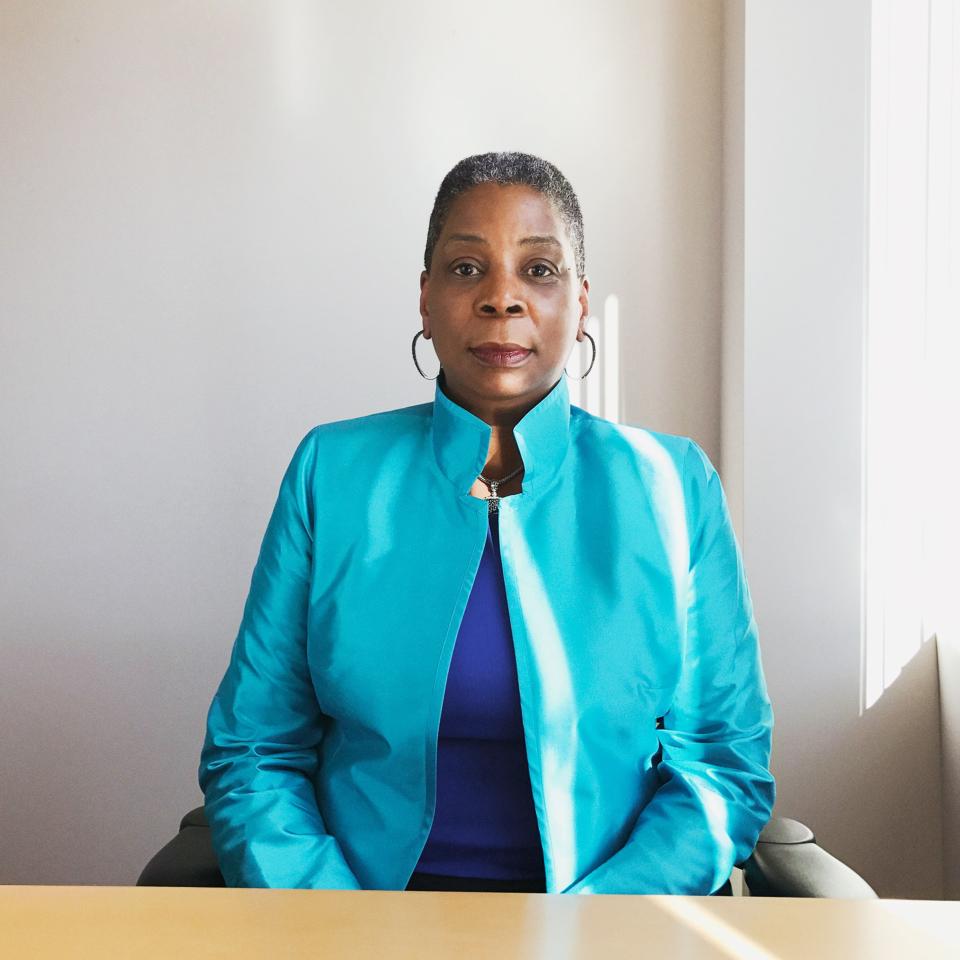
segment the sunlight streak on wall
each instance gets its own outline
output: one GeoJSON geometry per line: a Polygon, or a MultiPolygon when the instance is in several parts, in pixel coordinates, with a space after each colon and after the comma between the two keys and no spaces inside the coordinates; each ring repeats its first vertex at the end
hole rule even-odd
{"type": "Polygon", "coordinates": [[[570,402],[596,415],[615,422],[621,422],[620,382],[620,360],[621,352],[618,297],[612,293],[605,298],[603,317],[588,315],[584,329],[595,339],[597,352],[593,368],[583,381],[576,379],[588,369],[592,354],[589,339],[574,345],[566,365],[569,374],[568,383],[570,402]]]}
{"type": "Polygon", "coordinates": [[[619,299],[614,293],[605,297],[603,325],[604,334],[603,345],[603,386],[604,390],[603,405],[604,417],[612,422],[621,423],[620,378],[620,360],[621,350],[619,320],[619,299]]]}

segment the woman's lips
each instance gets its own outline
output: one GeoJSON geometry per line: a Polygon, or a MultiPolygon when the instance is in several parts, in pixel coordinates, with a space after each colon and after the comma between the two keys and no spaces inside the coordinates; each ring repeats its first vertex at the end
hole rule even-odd
{"type": "Polygon", "coordinates": [[[486,365],[499,367],[510,366],[515,366],[523,362],[532,352],[531,350],[503,350],[471,348],[471,351],[478,360],[486,365]]]}

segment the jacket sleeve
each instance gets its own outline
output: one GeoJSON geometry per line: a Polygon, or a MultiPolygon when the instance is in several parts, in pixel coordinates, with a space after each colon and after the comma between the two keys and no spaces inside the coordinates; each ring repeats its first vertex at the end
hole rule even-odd
{"type": "Polygon", "coordinates": [[[687,627],[681,675],[675,695],[658,731],[663,756],[657,770],[660,785],[640,814],[624,847],[562,892],[707,895],[719,888],[729,877],[734,866],[749,858],[775,802],[775,783],[769,769],[773,716],[762,669],[757,630],[742,560],[718,474],[702,450],[692,440],[685,456],[684,482],[690,538],[690,561],[687,582],[687,627]]]}
{"type": "Polygon", "coordinates": [[[301,441],[283,478],[279,494],[263,540],[229,664],[209,708],[198,776],[213,845],[227,886],[360,889],[336,839],[328,834],[317,804],[312,778],[317,771],[323,720],[309,674],[306,651],[306,625],[313,545],[312,505],[309,478],[314,460],[315,429],[301,441]]]}

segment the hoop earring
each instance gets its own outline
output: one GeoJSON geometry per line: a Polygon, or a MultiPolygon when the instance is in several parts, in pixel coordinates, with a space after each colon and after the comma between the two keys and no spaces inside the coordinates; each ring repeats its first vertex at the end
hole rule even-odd
{"type": "Polygon", "coordinates": [[[564,372],[571,380],[581,380],[585,379],[592,369],[596,358],[596,345],[594,339],[585,329],[583,334],[590,340],[592,348],[592,358],[587,370],[581,377],[571,377],[567,372],[564,366],[564,372]]]}
{"type": "MultiPolygon", "coordinates": [[[[439,376],[439,370],[437,375],[433,377],[429,377],[424,374],[417,360],[416,353],[416,347],[417,339],[423,334],[423,330],[418,330],[413,339],[412,344],[412,351],[413,361],[418,371],[423,378],[427,380],[436,380],[439,376]]],[[[443,369],[441,363],[440,370],[443,369]]]]}

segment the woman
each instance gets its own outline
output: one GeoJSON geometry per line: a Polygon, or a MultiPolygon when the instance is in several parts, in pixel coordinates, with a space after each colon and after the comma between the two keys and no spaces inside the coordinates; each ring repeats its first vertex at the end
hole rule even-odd
{"type": "Polygon", "coordinates": [[[772,810],[776,788],[768,768],[772,722],[747,583],[717,472],[693,440],[606,421],[570,404],[563,368],[588,315],[582,220],[574,190],[554,165],[522,153],[469,156],[446,174],[430,219],[421,284],[419,336],[433,341],[440,363],[434,401],[317,426],[301,441],[287,470],[263,542],[231,660],[210,707],[199,773],[211,835],[227,885],[312,888],[514,890],[579,893],[728,893],[731,869],[749,855],[772,810]]]}

